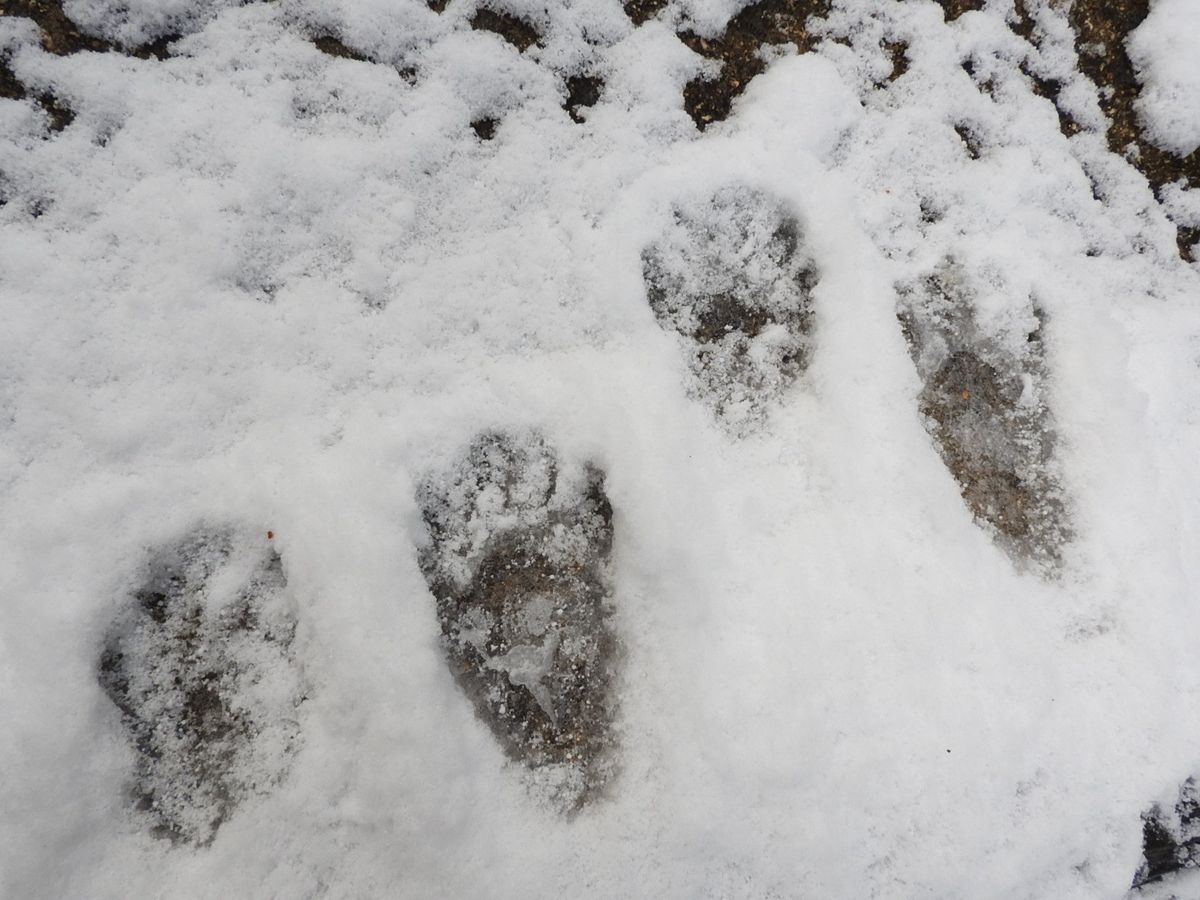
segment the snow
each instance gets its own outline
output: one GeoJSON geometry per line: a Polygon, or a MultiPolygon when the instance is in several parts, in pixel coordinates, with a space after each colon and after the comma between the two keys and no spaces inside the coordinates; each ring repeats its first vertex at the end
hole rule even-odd
{"type": "Polygon", "coordinates": [[[1149,13],[1127,41],[1127,49],[1143,87],[1137,103],[1138,112],[1154,144],[1183,158],[1200,149],[1200,52],[1200,6],[1190,0],[1152,0],[1149,13]]]}
{"type": "MultiPolygon", "coordinates": [[[[186,31],[169,60],[45,53],[23,19],[0,19],[0,42],[23,83],[55,89],[78,117],[52,137],[33,101],[0,102],[0,509],[0,894],[16,897],[895,897],[1119,898],[1140,864],[1142,811],[1172,797],[1197,764],[1200,390],[1200,282],[1145,181],[1094,132],[1063,138],[1053,110],[1017,70],[1030,53],[1041,72],[1070,71],[1071,38],[1053,4],[1031,3],[1048,36],[1036,52],[1011,34],[1000,2],[946,24],[936,4],[841,0],[820,29],[827,39],[813,55],[781,55],[737,102],[732,118],[698,135],[682,107],[680,89],[703,66],[660,20],[635,29],[615,2],[545,4],[544,43],[525,52],[465,24],[473,7],[453,2],[441,17],[418,3],[149,4],[77,3],[68,10],[121,42],[186,31]],[[565,460],[601,466],[614,512],[612,627],[622,646],[617,689],[619,771],[607,792],[571,818],[544,802],[475,714],[445,663],[435,601],[417,559],[427,535],[417,489],[488,429],[538,429],[565,460]],[[103,644],[156,549],[212,520],[274,537],[297,622],[290,652],[305,688],[294,755],[277,784],[245,799],[205,847],[159,840],[127,797],[136,755],[95,671],[103,644]],[[974,275],[976,324],[999,351],[1018,355],[1034,304],[1045,313],[1045,383],[1073,534],[1057,576],[1021,569],[973,519],[916,409],[922,386],[896,318],[898,290],[949,259],[974,275]],[[731,435],[693,388],[687,345],[654,317],[643,276],[643,252],[670,236],[678,208],[738,188],[796,216],[817,271],[809,367],[765,404],[761,425],[731,435]],[[608,81],[580,125],[562,111],[562,74],[589,67],[608,81]],[[304,39],[316,23],[385,63],[329,58],[304,39]],[[908,73],[881,87],[883,38],[909,41],[908,73]],[[497,116],[496,138],[480,142],[469,122],[497,116]],[[980,146],[972,160],[953,126],[965,122],[980,146]],[[970,55],[990,98],[958,64],[970,55]]],[[[1157,24],[1172,5],[1159,1],[1139,36],[1161,92],[1183,68],[1157,24]]],[[[711,29],[736,9],[728,3],[694,2],[676,11],[711,29]]],[[[533,652],[507,659],[510,678],[538,680],[533,652]]],[[[1094,88],[1074,85],[1082,120],[1096,111],[1094,88]]]]}

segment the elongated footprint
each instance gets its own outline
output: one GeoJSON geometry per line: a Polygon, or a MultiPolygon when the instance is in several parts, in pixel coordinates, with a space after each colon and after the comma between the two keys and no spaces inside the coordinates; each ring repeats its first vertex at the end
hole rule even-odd
{"type": "Polygon", "coordinates": [[[1042,314],[1028,302],[1028,325],[1006,334],[988,333],[979,324],[970,272],[949,258],[927,276],[900,287],[899,317],[916,367],[924,383],[918,402],[927,427],[975,519],[993,532],[999,545],[1017,562],[1052,572],[1061,562],[1063,547],[1070,538],[1067,509],[1056,471],[1054,421],[1046,401],[1042,314]]]}
{"type": "Polygon", "coordinates": [[[462,689],[509,756],[528,767],[531,783],[561,809],[574,811],[598,794],[613,774],[615,752],[613,734],[616,641],[610,625],[611,601],[609,565],[613,536],[612,509],[605,493],[603,473],[593,465],[563,462],[539,434],[489,432],[478,437],[446,470],[428,476],[418,491],[430,538],[420,555],[420,565],[437,603],[447,660],[462,689]]]}

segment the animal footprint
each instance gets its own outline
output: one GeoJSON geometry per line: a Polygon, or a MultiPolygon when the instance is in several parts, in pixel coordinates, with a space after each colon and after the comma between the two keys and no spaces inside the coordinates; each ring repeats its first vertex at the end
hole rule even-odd
{"type": "Polygon", "coordinates": [[[603,473],[592,465],[565,464],[538,434],[483,433],[448,470],[425,479],[418,494],[431,539],[420,555],[421,568],[437,603],[448,663],[478,712],[511,758],[529,766],[537,786],[563,810],[575,810],[595,796],[612,774],[613,678],[617,645],[609,623],[611,600],[608,569],[613,537],[612,509],[605,493],[603,473]]]}
{"type": "Polygon", "coordinates": [[[901,288],[899,317],[916,367],[924,383],[918,402],[927,427],[975,518],[992,529],[999,543],[1014,560],[1052,571],[1061,561],[1062,548],[1071,535],[1054,464],[1055,434],[1051,413],[1045,402],[1041,313],[1029,306],[1030,328],[1013,336],[984,333],[973,305],[973,290],[968,272],[949,259],[925,277],[901,288]]]}
{"type": "Polygon", "coordinates": [[[266,792],[282,779],[298,744],[299,728],[295,710],[304,697],[291,645],[297,623],[280,558],[259,534],[224,528],[200,528],[154,553],[129,604],[108,633],[99,662],[98,682],[119,710],[137,757],[131,793],[137,808],[150,817],[154,834],[174,841],[207,845],[243,799],[266,792]]]}
{"type": "Polygon", "coordinates": [[[705,202],[676,208],[673,226],[643,253],[643,271],[649,303],[661,326],[680,335],[690,357],[691,393],[706,402],[729,431],[739,435],[761,424],[771,406],[808,366],[811,351],[813,319],[811,293],[818,280],[817,269],[806,247],[799,221],[777,201],[747,187],[735,186],[720,189],[705,202]]]}

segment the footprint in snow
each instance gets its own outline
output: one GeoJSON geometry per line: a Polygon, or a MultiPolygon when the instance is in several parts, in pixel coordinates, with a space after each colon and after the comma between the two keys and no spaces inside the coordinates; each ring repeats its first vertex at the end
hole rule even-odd
{"type": "Polygon", "coordinates": [[[280,557],[258,533],[239,529],[202,527],[153,553],[126,607],[106,635],[98,667],[98,683],[117,708],[136,758],[130,794],[137,811],[149,818],[154,835],[176,842],[209,845],[220,827],[247,797],[264,794],[282,779],[297,748],[299,733],[296,711],[304,696],[292,646],[297,622],[280,557]]]}
{"type": "Polygon", "coordinates": [[[742,186],[726,186],[701,202],[677,206],[671,227],[642,254],[643,272],[649,304],[661,327],[677,333],[690,361],[690,393],[709,406],[727,431],[739,436],[760,427],[771,407],[807,368],[812,352],[813,311],[811,294],[818,281],[818,270],[806,246],[799,220],[780,203],[759,191],[742,186]]]}
{"type": "Polygon", "coordinates": [[[600,792],[613,771],[613,694],[616,642],[611,629],[609,563],[613,537],[612,508],[605,493],[603,473],[593,465],[566,462],[537,434],[491,432],[480,435],[448,469],[428,476],[417,494],[430,536],[420,555],[420,566],[436,600],[447,661],[462,688],[510,758],[527,765],[534,788],[565,812],[577,810],[600,792]]]}
{"type": "Polygon", "coordinates": [[[976,288],[967,269],[949,258],[927,275],[900,287],[899,317],[913,360],[924,385],[919,397],[919,409],[946,465],[959,484],[962,497],[978,522],[991,529],[998,544],[1017,562],[1050,573],[1061,564],[1063,548],[1070,538],[1067,510],[1056,470],[1054,421],[1046,401],[1041,312],[1028,302],[1026,325],[1007,329],[1008,335],[982,327],[976,309],[976,288]]]}

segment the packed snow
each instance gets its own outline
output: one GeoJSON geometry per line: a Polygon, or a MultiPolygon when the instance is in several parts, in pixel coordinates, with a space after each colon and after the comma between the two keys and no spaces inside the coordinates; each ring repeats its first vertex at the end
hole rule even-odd
{"type": "MultiPolygon", "coordinates": [[[[994,0],[949,22],[932,0],[840,0],[812,26],[821,40],[811,54],[777,48],[725,120],[698,132],[680,99],[685,83],[710,66],[675,37],[684,23],[713,34],[743,5],[734,0],[676,2],[636,27],[615,0],[505,0],[542,34],[526,51],[470,24],[474,0],[452,0],[439,14],[417,0],[284,0],[268,4],[71,0],[64,7],[84,28],[127,47],[179,33],[168,58],[46,53],[28,19],[0,17],[0,53],[30,91],[52,91],[77,115],[57,134],[33,99],[0,102],[0,895],[14,898],[438,897],[1123,898],[1142,862],[1143,812],[1172,805],[1200,764],[1200,267],[1180,260],[1173,225],[1138,171],[1106,147],[1095,87],[1075,71],[1073,37],[1058,3],[1025,0],[1041,36],[1036,48],[1013,33],[1009,0],[994,0]],[[563,558],[596,567],[614,642],[611,702],[599,720],[612,769],[582,806],[540,790],[539,765],[504,744],[488,706],[465,692],[445,647],[484,647],[468,616],[446,628],[436,572],[465,580],[495,528],[555,521],[564,502],[563,558]],[[1020,460],[1055,490],[1054,552],[1022,555],[956,481],[951,450],[920,410],[929,372],[898,319],[918,286],[948,265],[965,274],[969,330],[931,331],[996,367],[1019,360],[1017,407],[1050,436],[1020,460]],[[135,796],[149,764],[101,661],[118,633],[140,660],[163,640],[147,590],[191,606],[190,656],[206,655],[235,726],[222,777],[157,806],[135,796]],[[730,325],[751,372],[735,398],[702,366],[686,313],[653,303],[655,259],[695,298],[738,293],[715,269],[725,260],[773,287],[770,304],[809,304],[803,327],[730,325]],[[568,475],[529,474],[551,512],[508,499],[455,467],[486,434],[534,435],[568,475]],[[1086,129],[1069,138],[1022,68],[1062,82],[1060,101],[1086,129]],[[564,109],[566,77],[601,76],[601,97],[574,120],[564,109]],[[428,562],[437,504],[456,510],[452,550],[428,562]],[[221,612],[263,594],[264,625],[229,625],[221,612]],[[311,39],[332,35],[369,61],[322,54],[311,39]],[[797,253],[771,251],[783,222],[797,253]],[[898,78],[884,43],[906,45],[898,78]],[[471,124],[495,120],[489,141],[471,124]]],[[[1198,140],[1195,95],[1169,100],[1195,63],[1167,38],[1196,17],[1188,0],[1159,0],[1134,46],[1175,121],[1144,108],[1176,149],[1198,140]]],[[[529,638],[484,658],[551,719],[553,655],[570,636],[536,597],[516,611],[529,638]]],[[[163,743],[169,751],[194,733],[172,700],[155,694],[163,743]]],[[[1198,896],[1183,877],[1142,896],[1198,896]]]]}

